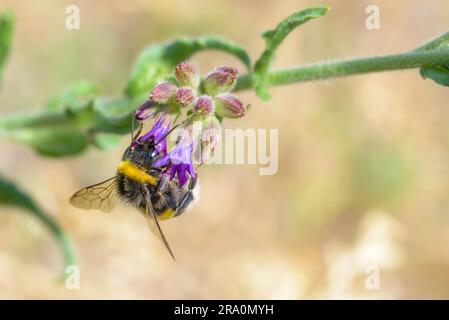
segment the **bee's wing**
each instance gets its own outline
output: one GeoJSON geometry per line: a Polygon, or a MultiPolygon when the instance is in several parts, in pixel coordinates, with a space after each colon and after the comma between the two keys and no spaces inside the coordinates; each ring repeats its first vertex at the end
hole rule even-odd
{"type": "Polygon", "coordinates": [[[76,207],[87,210],[92,209],[97,209],[106,212],[110,212],[116,203],[117,195],[116,191],[117,187],[116,181],[114,176],[112,178],[97,184],[89,186],[78,191],[70,198],[69,202],[76,207]]]}
{"type": "Polygon", "coordinates": [[[175,260],[174,254],[173,253],[169,245],[159,224],[155,210],[152,204],[151,199],[149,192],[146,192],[145,198],[146,200],[146,206],[144,214],[149,224],[150,228],[157,237],[161,239],[164,244],[166,248],[169,252],[172,258],[175,260]]]}

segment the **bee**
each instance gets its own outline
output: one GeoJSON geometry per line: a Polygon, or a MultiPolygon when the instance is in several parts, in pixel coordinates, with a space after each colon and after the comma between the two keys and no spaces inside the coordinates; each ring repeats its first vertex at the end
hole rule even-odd
{"type": "Polygon", "coordinates": [[[87,210],[97,209],[107,213],[112,210],[117,200],[136,208],[141,211],[149,223],[151,229],[162,241],[173,259],[176,259],[160,226],[159,221],[169,219],[181,215],[194,199],[193,191],[196,185],[197,179],[190,177],[187,183],[181,187],[176,179],[171,180],[165,172],[167,168],[154,166],[155,162],[163,156],[156,148],[154,141],[148,140],[127,148],[118,167],[115,176],[100,183],[86,187],[78,191],[70,198],[69,202],[76,207],[87,210]]]}

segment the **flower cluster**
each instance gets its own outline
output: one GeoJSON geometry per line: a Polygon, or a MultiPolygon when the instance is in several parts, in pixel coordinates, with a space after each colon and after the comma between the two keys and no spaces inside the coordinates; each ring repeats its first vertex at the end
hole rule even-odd
{"type": "Polygon", "coordinates": [[[180,185],[184,185],[189,179],[189,176],[196,179],[196,174],[192,159],[194,152],[199,150],[201,154],[200,161],[204,161],[204,154],[209,154],[218,146],[221,127],[218,119],[227,118],[239,118],[246,114],[247,108],[238,97],[230,93],[236,84],[238,76],[237,69],[229,67],[219,67],[209,72],[205,78],[201,79],[192,65],[186,62],[182,62],[175,67],[174,74],[176,81],[165,81],[158,84],[152,90],[148,101],[138,108],[135,115],[136,120],[143,123],[149,119],[155,118],[151,129],[133,142],[134,146],[141,143],[149,141],[155,144],[158,151],[163,157],[153,165],[167,168],[165,171],[172,179],[177,178],[180,185]],[[167,136],[175,126],[174,119],[178,118],[181,114],[185,112],[185,120],[179,124],[181,131],[178,136],[175,146],[168,152],[167,147],[167,136]],[[201,130],[194,130],[194,123],[199,123],[201,130]]]}

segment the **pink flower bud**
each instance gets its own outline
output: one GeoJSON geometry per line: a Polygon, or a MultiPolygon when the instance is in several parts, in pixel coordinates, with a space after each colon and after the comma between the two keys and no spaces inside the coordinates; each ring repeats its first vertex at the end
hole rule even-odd
{"type": "Polygon", "coordinates": [[[214,70],[207,75],[204,81],[204,89],[206,93],[212,96],[221,93],[229,91],[235,86],[237,80],[238,74],[237,69],[229,67],[219,67],[214,70]]]}
{"type": "Polygon", "coordinates": [[[195,112],[205,115],[214,113],[215,108],[213,100],[209,96],[205,95],[199,97],[195,106],[194,109],[195,112]]]}
{"type": "Polygon", "coordinates": [[[185,107],[189,105],[194,102],[195,98],[195,95],[194,90],[188,87],[181,87],[183,88],[178,88],[176,92],[176,102],[183,107],[185,107]]]}
{"type": "Polygon", "coordinates": [[[157,103],[162,104],[166,104],[169,100],[171,98],[175,95],[177,87],[173,84],[169,82],[163,82],[156,85],[151,92],[150,99],[157,103]]]}
{"type": "Polygon", "coordinates": [[[180,62],[175,68],[175,75],[180,84],[186,86],[190,86],[196,88],[199,84],[199,77],[196,72],[193,66],[190,64],[186,62],[180,62]]]}
{"type": "Polygon", "coordinates": [[[220,94],[215,97],[216,113],[222,117],[233,118],[238,118],[244,116],[246,113],[246,107],[238,97],[234,95],[227,93],[223,93],[225,94],[220,94]]]}

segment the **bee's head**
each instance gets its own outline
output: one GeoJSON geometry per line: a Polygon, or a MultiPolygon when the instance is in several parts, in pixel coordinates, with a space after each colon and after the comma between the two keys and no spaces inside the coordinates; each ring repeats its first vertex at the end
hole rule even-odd
{"type": "Polygon", "coordinates": [[[129,146],[126,150],[123,156],[122,160],[128,160],[143,167],[150,167],[153,163],[161,158],[161,155],[156,148],[151,138],[150,140],[129,146]]]}

